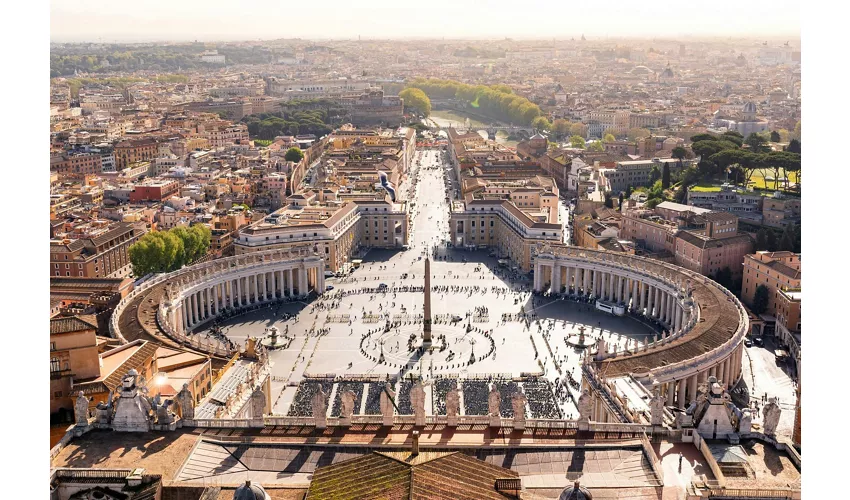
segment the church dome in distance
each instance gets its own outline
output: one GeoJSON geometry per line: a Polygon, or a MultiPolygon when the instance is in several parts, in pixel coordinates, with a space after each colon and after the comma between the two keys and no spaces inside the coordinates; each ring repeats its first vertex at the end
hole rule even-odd
{"type": "Polygon", "coordinates": [[[745,113],[756,113],[756,104],[750,101],[745,104],[742,111],[745,113]]]}
{"type": "Polygon", "coordinates": [[[262,486],[258,484],[252,484],[250,480],[248,480],[236,489],[233,496],[233,500],[271,500],[271,497],[266,492],[262,486]]]}
{"type": "Polygon", "coordinates": [[[592,495],[587,488],[580,485],[579,481],[575,481],[574,485],[570,487],[564,489],[559,497],[559,500],[592,500],[592,495]]]}

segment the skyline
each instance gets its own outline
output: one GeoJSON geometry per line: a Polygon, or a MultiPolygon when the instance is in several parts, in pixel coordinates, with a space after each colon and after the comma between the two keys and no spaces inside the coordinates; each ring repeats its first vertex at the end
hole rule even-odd
{"type": "Polygon", "coordinates": [[[373,1],[370,7],[357,10],[347,10],[342,2],[330,1],[322,4],[298,6],[298,16],[287,16],[281,9],[282,2],[260,0],[247,7],[250,13],[263,12],[263,16],[226,14],[233,5],[219,0],[207,2],[188,0],[175,4],[160,0],[147,1],[143,10],[133,13],[132,23],[128,26],[125,6],[98,0],[82,0],[71,5],[51,2],[50,35],[52,43],[129,43],[197,41],[206,42],[225,42],[300,38],[304,39],[339,40],[362,38],[373,40],[409,39],[430,39],[479,40],[511,38],[519,40],[578,39],[583,35],[589,39],[646,38],[779,38],[800,39],[800,2],[791,0],[766,3],[744,3],[722,0],[713,3],[710,11],[702,4],[684,4],[668,11],[635,12],[633,2],[612,0],[604,7],[597,5],[556,5],[540,0],[525,1],[522,11],[516,11],[516,3],[501,1],[487,2],[485,8],[468,1],[435,0],[424,7],[408,6],[382,0],[373,1]],[[322,22],[300,22],[311,19],[322,22]]]}

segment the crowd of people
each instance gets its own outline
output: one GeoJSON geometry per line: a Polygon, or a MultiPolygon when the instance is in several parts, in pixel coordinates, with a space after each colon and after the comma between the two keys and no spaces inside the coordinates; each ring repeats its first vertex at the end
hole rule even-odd
{"type": "Polygon", "coordinates": [[[288,416],[299,417],[312,417],[312,399],[320,386],[324,393],[329,396],[333,387],[334,381],[323,379],[305,379],[299,385],[288,412],[288,416]]]}

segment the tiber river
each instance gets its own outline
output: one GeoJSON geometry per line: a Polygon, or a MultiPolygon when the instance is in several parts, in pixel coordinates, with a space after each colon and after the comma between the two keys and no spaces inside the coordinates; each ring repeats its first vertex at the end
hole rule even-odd
{"type": "MultiPolygon", "coordinates": [[[[480,121],[465,114],[454,110],[434,110],[429,119],[443,127],[453,126],[455,128],[466,129],[465,121],[468,117],[470,125],[474,128],[480,129],[476,131],[486,140],[488,136],[486,130],[488,124],[480,121]]],[[[503,131],[498,131],[496,135],[496,142],[513,148],[517,145],[517,141],[507,141],[508,134],[503,131]]]]}

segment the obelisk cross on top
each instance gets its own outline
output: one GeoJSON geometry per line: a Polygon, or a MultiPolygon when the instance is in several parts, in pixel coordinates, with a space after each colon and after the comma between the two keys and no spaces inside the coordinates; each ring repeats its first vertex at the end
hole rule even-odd
{"type": "Polygon", "coordinates": [[[430,282],[431,278],[430,265],[430,258],[426,256],[425,265],[424,305],[423,337],[424,343],[429,343],[432,341],[431,334],[431,325],[432,321],[431,316],[431,287],[430,282]]]}

